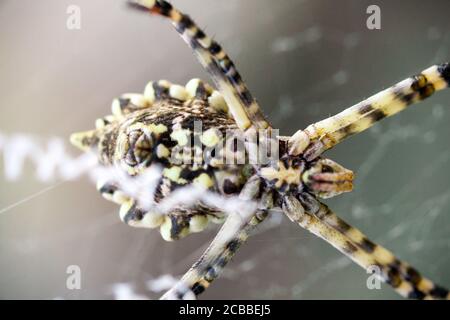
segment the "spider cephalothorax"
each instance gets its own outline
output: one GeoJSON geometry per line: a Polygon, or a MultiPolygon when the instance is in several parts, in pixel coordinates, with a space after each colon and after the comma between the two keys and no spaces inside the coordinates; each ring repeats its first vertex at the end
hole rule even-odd
{"type": "Polygon", "coordinates": [[[268,166],[262,167],[259,171],[260,176],[265,180],[267,184],[278,192],[284,194],[289,193],[296,195],[306,192],[313,194],[324,199],[333,197],[344,192],[351,192],[353,185],[353,172],[341,166],[332,160],[324,158],[320,158],[309,161],[300,156],[292,156],[288,154],[282,156],[279,160],[273,162],[268,166]]]}
{"type": "MultiPolygon", "coordinates": [[[[274,132],[231,60],[218,43],[209,38],[188,16],[180,12],[163,0],[133,0],[134,7],[168,18],[196,54],[200,62],[213,78],[218,91],[197,79],[192,80],[184,87],[164,81],[152,82],[148,84],[143,95],[129,94],[114,100],[112,107],[113,115],[97,120],[95,130],[74,134],[71,141],[84,150],[95,149],[102,164],[120,166],[131,177],[137,177],[152,164],[159,164],[163,169],[154,197],[156,202],[169,198],[177,188],[192,185],[216,193],[223,197],[238,196],[240,200],[258,203],[247,212],[239,207],[229,208],[229,215],[216,237],[202,256],[177,284],[163,298],[184,298],[189,293],[197,295],[205,290],[230,260],[255,226],[262,222],[273,208],[280,209],[293,221],[328,242],[366,270],[376,270],[378,276],[404,297],[426,299],[449,299],[450,295],[448,291],[423,277],[407,263],[395,257],[391,252],[369,240],[364,234],[344,221],[319,200],[352,190],[353,173],[334,162],[323,157],[323,153],[348,137],[368,129],[378,121],[398,113],[410,105],[426,98],[450,85],[450,67],[448,63],[430,67],[418,75],[409,78],[332,117],[313,124],[289,137],[281,137],[274,145],[280,146],[278,154],[267,162],[249,162],[249,154],[253,147],[273,142],[273,137],[268,139],[250,139],[251,133],[263,129],[274,132]],[[250,143],[242,150],[239,146],[239,140],[250,143]],[[233,132],[230,139],[223,139],[229,129],[233,132]],[[196,130],[196,124],[200,122],[203,130],[196,130]],[[229,162],[222,159],[238,160],[229,162]]],[[[123,193],[116,184],[99,180],[98,189],[106,198],[121,204],[120,215],[123,221],[132,226],[154,228],[159,227],[164,240],[174,240],[204,229],[209,221],[221,222],[226,216],[219,206],[196,203],[191,206],[179,205],[163,216],[142,209],[136,199],[123,193]]]]}

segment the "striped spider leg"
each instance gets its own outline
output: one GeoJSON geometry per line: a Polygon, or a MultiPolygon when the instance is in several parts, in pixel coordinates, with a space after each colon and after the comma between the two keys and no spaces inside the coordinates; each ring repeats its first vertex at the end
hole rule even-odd
{"type": "Polygon", "coordinates": [[[434,92],[445,89],[450,86],[450,66],[448,62],[443,64],[432,66],[419,74],[404,80],[385,90],[378,93],[338,114],[308,126],[305,130],[300,130],[291,137],[291,154],[301,154],[304,150],[306,159],[314,159],[322,153],[336,145],[348,137],[361,132],[369,128],[379,121],[385,118],[396,114],[405,109],[410,105],[423,100],[431,96],[434,92]]]}
{"type": "Polygon", "coordinates": [[[169,3],[163,0],[133,0],[129,3],[135,7],[169,18],[177,31],[194,52],[202,65],[208,72],[211,76],[216,86],[225,99],[236,122],[241,129],[245,131],[251,127],[262,128],[266,128],[270,125],[265,119],[257,103],[246,86],[232,61],[219,44],[206,35],[191,19],[188,15],[182,13],[175,8],[169,3]]]}
{"type": "Polygon", "coordinates": [[[267,217],[268,211],[272,206],[272,196],[270,192],[261,193],[261,179],[257,176],[253,176],[247,182],[240,193],[239,198],[244,201],[255,201],[259,200],[259,204],[255,207],[254,211],[240,213],[236,212],[231,213],[218,233],[207,249],[197,261],[183,277],[180,281],[161,297],[161,299],[183,300],[189,298],[189,294],[199,295],[217,278],[225,266],[232,258],[242,244],[247,240],[253,229],[267,217]]]}
{"type": "Polygon", "coordinates": [[[362,232],[351,226],[340,218],[325,205],[313,197],[308,194],[303,194],[298,199],[292,196],[285,197],[283,205],[283,210],[292,221],[297,223],[302,227],[319,237],[325,240],[360,266],[365,269],[377,273],[381,280],[390,285],[403,297],[415,299],[450,299],[450,294],[448,290],[440,286],[421,276],[420,273],[408,264],[395,257],[390,251],[368,239],[362,232]]]}

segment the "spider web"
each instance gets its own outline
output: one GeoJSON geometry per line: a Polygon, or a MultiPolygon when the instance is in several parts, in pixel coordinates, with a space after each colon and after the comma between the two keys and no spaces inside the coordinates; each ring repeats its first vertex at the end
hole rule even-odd
{"type": "MultiPolygon", "coordinates": [[[[421,1],[378,1],[382,14],[382,30],[370,31],[365,28],[367,1],[285,1],[281,4],[267,0],[196,2],[172,1],[220,41],[234,59],[248,84],[274,126],[286,135],[335,113],[430,65],[450,60],[450,32],[445,1],[433,1],[433,8],[421,1]]],[[[64,139],[72,132],[91,128],[94,119],[107,113],[113,92],[141,91],[148,80],[166,79],[182,84],[194,77],[209,79],[167,22],[129,12],[119,1],[112,4],[107,0],[40,1],[39,5],[21,1],[5,0],[0,5],[2,47],[0,51],[1,119],[1,168],[6,169],[6,158],[17,155],[18,150],[4,147],[22,132],[39,138],[30,140],[41,151],[54,136],[64,139]],[[82,29],[77,31],[66,30],[66,9],[69,4],[79,5],[82,13],[82,29]],[[12,24],[16,29],[14,33],[6,32],[12,24]]],[[[67,182],[27,161],[16,172],[5,169],[0,177],[0,284],[0,298],[52,298],[75,299],[104,298],[156,298],[197,259],[217,231],[214,227],[175,243],[164,243],[158,232],[127,227],[119,221],[117,207],[101,198],[86,175],[67,182]],[[66,267],[79,264],[82,272],[82,290],[66,289],[66,267]]],[[[450,162],[449,93],[443,92],[328,151],[326,155],[357,174],[354,192],[326,201],[336,213],[435,281],[449,288],[450,244],[450,190],[448,167],[450,162]]],[[[240,251],[219,280],[204,294],[203,298],[268,298],[272,299],[343,298],[398,298],[386,285],[380,290],[367,290],[367,274],[329,246],[275,213],[270,221],[265,223],[240,251]]]]}

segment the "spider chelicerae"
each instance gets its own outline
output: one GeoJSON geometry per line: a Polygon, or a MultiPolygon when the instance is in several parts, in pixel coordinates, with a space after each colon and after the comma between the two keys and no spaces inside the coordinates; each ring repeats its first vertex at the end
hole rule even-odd
{"type": "MultiPolygon", "coordinates": [[[[163,217],[144,210],[134,198],[127,196],[115,183],[99,180],[97,188],[104,197],[121,205],[120,214],[122,220],[132,226],[154,228],[159,227],[163,238],[169,241],[179,239],[191,233],[202,231],[210,221],[225,223],[206,251],[178,283],[164,295],[162,299],[182,299],[193,293],[197,295],[203,292],[220,273],[255,227],[265,219],[271,209],[279,208],[294,222],[326,241],[366,270],[370,270],[375,266],[379,271],[378,276],[403,297],[419,299],[450,299],[449,291],[427,279],[407,263],[397,258],[388,250],[370,240],[360,231],[344,221],[319,200],[352,190],[353,172],[326,158],[322,154],[348,137],[368,129],[378,121],[402,111],[408,106],[426,98],[450,85],[450,67],[448,63],[433,66],[331,117],[313,124],[289,137],[276,137],[275,142],[279,148],[279,159],[266,164],[243,164],[208,161],[199,164],[177,162],[169,155],[186,148],[186,142],[194,138],[193,123],[200,121],[205,131],[199,138],[201,142],[201,150],[221,144],[220,133],[231,129],[246,140],[252,132],[263,129],[270,132],[272,128],[244,83],[234,64],[219,44],[210,38],[188,17],[163,0],[136,0],[129,3],[134,7],[168,18],[182,37],[192,49],[215,83],[217,90],[198,79],[193,79],[185,86],[175,85],[163,80],[149,83],[142,94],[126,94],[112,101],[112,115],[96,120],[96,129],[71,135],[72,143],[84,150],[96,150],[101,164],[121,166],[131,176],[137,176],[152,164],[160,164],[164,169],[155,192],[155,202],[161,201],[181,186],[192,185],[215,192],[225,197],[236,196],[244,200],[258,202],[258,207],[247,215],[224,215],[220,209],[200,203],[190,207],[179,206],[163,217]]],[[[221,153],[237,151],[225,145],[221,153]]],[[[195,157],[196,150],[189,149],[188,154],[195,157]]]]}

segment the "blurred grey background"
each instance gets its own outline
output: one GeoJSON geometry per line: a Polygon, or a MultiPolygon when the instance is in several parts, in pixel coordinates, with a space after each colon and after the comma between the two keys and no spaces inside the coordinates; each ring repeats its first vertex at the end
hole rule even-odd
{"type": "MultiPolygon", "coordinates": [[[[449,1],[400,1],[262,0],[230,1],[180,0],[172,2],[191,16],[226,48],[273,125],[286,135],[335,113],[433,64],[450,60],[449,1]],[[381,7],[381,30],[366,29],[366,9],[372,3],[381,7]]],[[[26,133],[38,137],[43,145],[53,136],[67,139],[71,132],[93,128],[95,118],[108,114],[112,98],[126,92],[141,92],[148,80],[166,79],[183,84],[193,77],[209,78],[167,21],[129,10],[123,1],[97,0],[1,0],[0,5],[0,134],[26,133]],[[72,4],[81,7],[81,30],[66,29],[67,7],[72,4]]],[[[7,182],[2,171],[0,180],[0,298],[81,299],[112,299],[112,284],[128,283],[140,294],[156,299],[160,295],[146,291],[144,283],[163,274],[181,275],[195,261],[218,229],[214,228],[173,243],[163,241],[158,232],[131,228],[120,222],[116,205],[102,199],[88,179],[48,184],[38,183],[29,161],[17,182],[7,182]],[[82,290],[66,289],[67,265],[79,265],[82,272],[82,290]]],[[[420,270],[424,274],[442,285],[450,287],[450,140],[450,91],[445,91],[343,143],[326,154],[357,174],[354,192],[326,201],[337,213],[420,270]]],[[[203,295],[203,299],[261,299],[394,299],[399,298],[387,285],[381,290],[367,290],[367,274],[327,244],[282,217],[277,225],[276,217],[242,248],[221,278],[203,295]]],[[[69,152],[75,156],[79,152],[68,145],[69,152]]]]}

